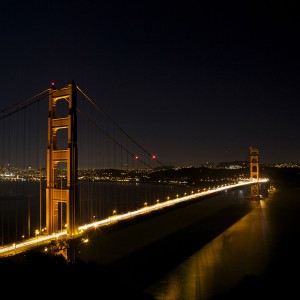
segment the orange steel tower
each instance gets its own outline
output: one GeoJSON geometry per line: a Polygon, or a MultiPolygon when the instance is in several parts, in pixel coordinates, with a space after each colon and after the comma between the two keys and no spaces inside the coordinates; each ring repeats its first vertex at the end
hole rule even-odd
{"type": "Polygon", "coordinates": [[[67,230],[67,238],[73,238],[78,232],[79,209],[79,205],[77,193],[78,185],[77,171],[78,167],[77,132],[76,99],[76,86],[74,82],[61,89],[56,89],[53,84],[49,90],[49,105],[48,128],[47,168],[46,204],[46,230],[48,235],[59,232],[59,222],[62,222],[62,217],[59,218],[60,213],[63,217],[67,224],[63,228],[67,230]],[[58,170],[58,163],[62,163],[66,164],[66,174],[67,180],[64,188],[59,187],[57,172],[58,170]],[[67,149],[58,149],[57,134],[59,130],[67,130],[67,149]],[[62,100],[68,102],[68,116],[57,118],[57,102],[62,100]]]}
{"type": "Polygon", "coordinates": [[[250,147],[250,180],[256,181],[257,182],[252,185],[251,186],[251,196],[253,196],[255,198],[259,196],[259,162],[258,160],[259,150],[255,148],[250,147]]]}

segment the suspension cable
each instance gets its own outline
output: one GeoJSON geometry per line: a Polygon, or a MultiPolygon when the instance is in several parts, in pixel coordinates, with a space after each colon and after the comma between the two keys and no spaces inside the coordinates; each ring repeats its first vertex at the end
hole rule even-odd
{"type": "MultiPolygon", "coordinates": [[[[113,121],[111,117],[98,106],[82,91],[78,85],[76,85],[77,88],[80,92],[94,107],[108,118],[119,130],[123,133],[134,143],[148,155],[152,158],[154,156],[151,154],[143,147],[132,138],[117,124],[113,121]]],[[[156,158],[156,161],[162,166],[164,166],[165,165],[156,158]]]]}
{"type": "MultiPolygon", "coordinates": [[[[85,114],[78,109],[77,110],[78,112],[90,122],[97,128],[106,136],[114,142],[122,149],[132,156],[133,157],[135,157],[135,154],[131,153],[128,149],[124,148],[124,146],[123,146],[111,136],[107,133],[101,128],[92,120],[85,114]]],[[[143,164],[148,167],[148,168],[153,169],[152,167],[145,162],[141,160],[140,160],[142,164],[143,164]]]]}
{"type": "Polygon", "coordinates": [[[50,89],[47,89],[29,98],[19,102],[16,104],[8,108],[4,109],[0,111],[0,114],[4,114],[0,117],[0,119],[2,119],[19,111],[35,103],[36,102],[48,97],[48,95],[44,96],[33,101],[33,99],[43,94],[50,89]]]}

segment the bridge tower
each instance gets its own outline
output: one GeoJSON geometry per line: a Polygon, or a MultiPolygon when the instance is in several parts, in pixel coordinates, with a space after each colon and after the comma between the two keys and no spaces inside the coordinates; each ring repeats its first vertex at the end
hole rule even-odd
{"type": "Polygon", "coordinates": [[[61,215],[63,215],[67,226],[62,229],[67,230],[67,238],[73,238],[78,233],[79,213],[79,204],[77,192],[78,187],[77,168],[78,170],[77,129],[77,119],[76,110],[77,106],[76,95],[76,86],[74,82],[61,89],[56,89],[53,84],[49,90],[49,104],[48,127],[47,169],[46,196],[46,230],[48,235],[59,232],[59,222],[63,223],[61,215]],[[66,183],[64,187],[59,188],[58,175],[58,163],[66,163],[66,183]],[[68,116],[57,118],[57,103],[62,100],[68,102],[68,116]],[[58,149],[57,134],[60,130],[67,131],[67,149],[58,149]]]}
{"type": "Polygon", "coordinates": [[[259,154],[259,150],[256,148],[254,148],[250,147],[250,180],[255,181],[257,182],[252,185],[251,186],[251,195],[254,199],[255,198],[259,197],[259,162],[258,158],[259,154]]]}

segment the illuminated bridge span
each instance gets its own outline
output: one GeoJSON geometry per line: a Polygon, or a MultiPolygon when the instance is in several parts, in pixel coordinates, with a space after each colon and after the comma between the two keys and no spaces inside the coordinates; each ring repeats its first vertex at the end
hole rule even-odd
{"type": "MultiPolygon", "coordinates": [[[[196,192],[189,195],[168,200],[168,201],[160,203],[161,202],[156,202],[156,204],[149,206],[146,205],[142,208],[122,214],[114,214],[107,218],[90,223],[79,226],[79,235],[81,235],[88,230],[96,229],[102,226],[106,226],[112,224],[116,222],[133,218],[142,215],[150,213],[154,211],[175,205],[182,202],[185,202],[212,194],[220,192],[229,190],[233,188],[241,187],[249,185],[257,184],[257,181],[243,181],[235,184],[229,185],[200,192],[196,192]]],[[[0,257],[3,256],[3,257],[7,256],[14,255],[21,252],[27,251],[38,246],[45,245],[49,244],[51,241],[59,239],[67,239],[67,230],[63,230],[59,232],[51,235],[37,235],[33,238],[24,240],[0,247],[0,257]]],[[[268,181],[268,179],[260,179],[258,183],[263,183],[268,181]]]]}
{"type": "Polygon", "coordinates": [[[265,180],[254,178],[237,179],[226,178],[210,184],[184,182],[179,178],[170,182],[158,176],[165,166],[152,152],[148,151],[132,138],[119,126],[78,86],[73,82],[57,90],[53,83],[50,88],[38,93],[34,96],[0,112],[0,136],[1,140],[0,159],[0,209],[1,216],[0,231],[1,237],[0,256],[11,255],[45,244],[54,239],[72,239],[81,235],[84,231],[143,214],[185,201],[240,186],[257,184],[265,180]]]}

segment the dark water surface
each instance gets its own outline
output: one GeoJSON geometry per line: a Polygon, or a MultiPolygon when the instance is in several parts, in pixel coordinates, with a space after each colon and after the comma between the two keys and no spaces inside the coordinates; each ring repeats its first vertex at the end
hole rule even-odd
{"type": "MultiPolygon", "coordinates": [[[[154,184],[148,183],[114,182],[99,182],[79,181],[78,188],[80,211],[80,225],[90,223],[96,220],[104,219],[112,215],[114,210],[118,214],[120,214],[139,209],[146,205],[154,205],[159,198],[160,202],[167,201],[167,198],[175,199],[176,195],[183,196],[185,192],[189,195],[194,188],[183,185],[154,184]]],[[[45,227],[46,219],[46,192],[45,181],[0,181],[0,230],[1,244],[7,244],[22,240],[22,237],[27,238],[35,235],[35,230],[45,227]]],[[[64,225],[66,222],[64,213],[59,217],[60,228],[64,229],[64,225]]]]}
{"type": "Polygon", "coordinates": [[[174,300],[179,299],[189,300],[198,299],[249,299],[275,296],[287,299],[297,298],[299,295],[298,284],[300,261],[300,188],[282,190],[271,194],[267,198],[262,200],[246,215],[196,252],[145,289],[149,293],[156,299],[174,300]]]}

